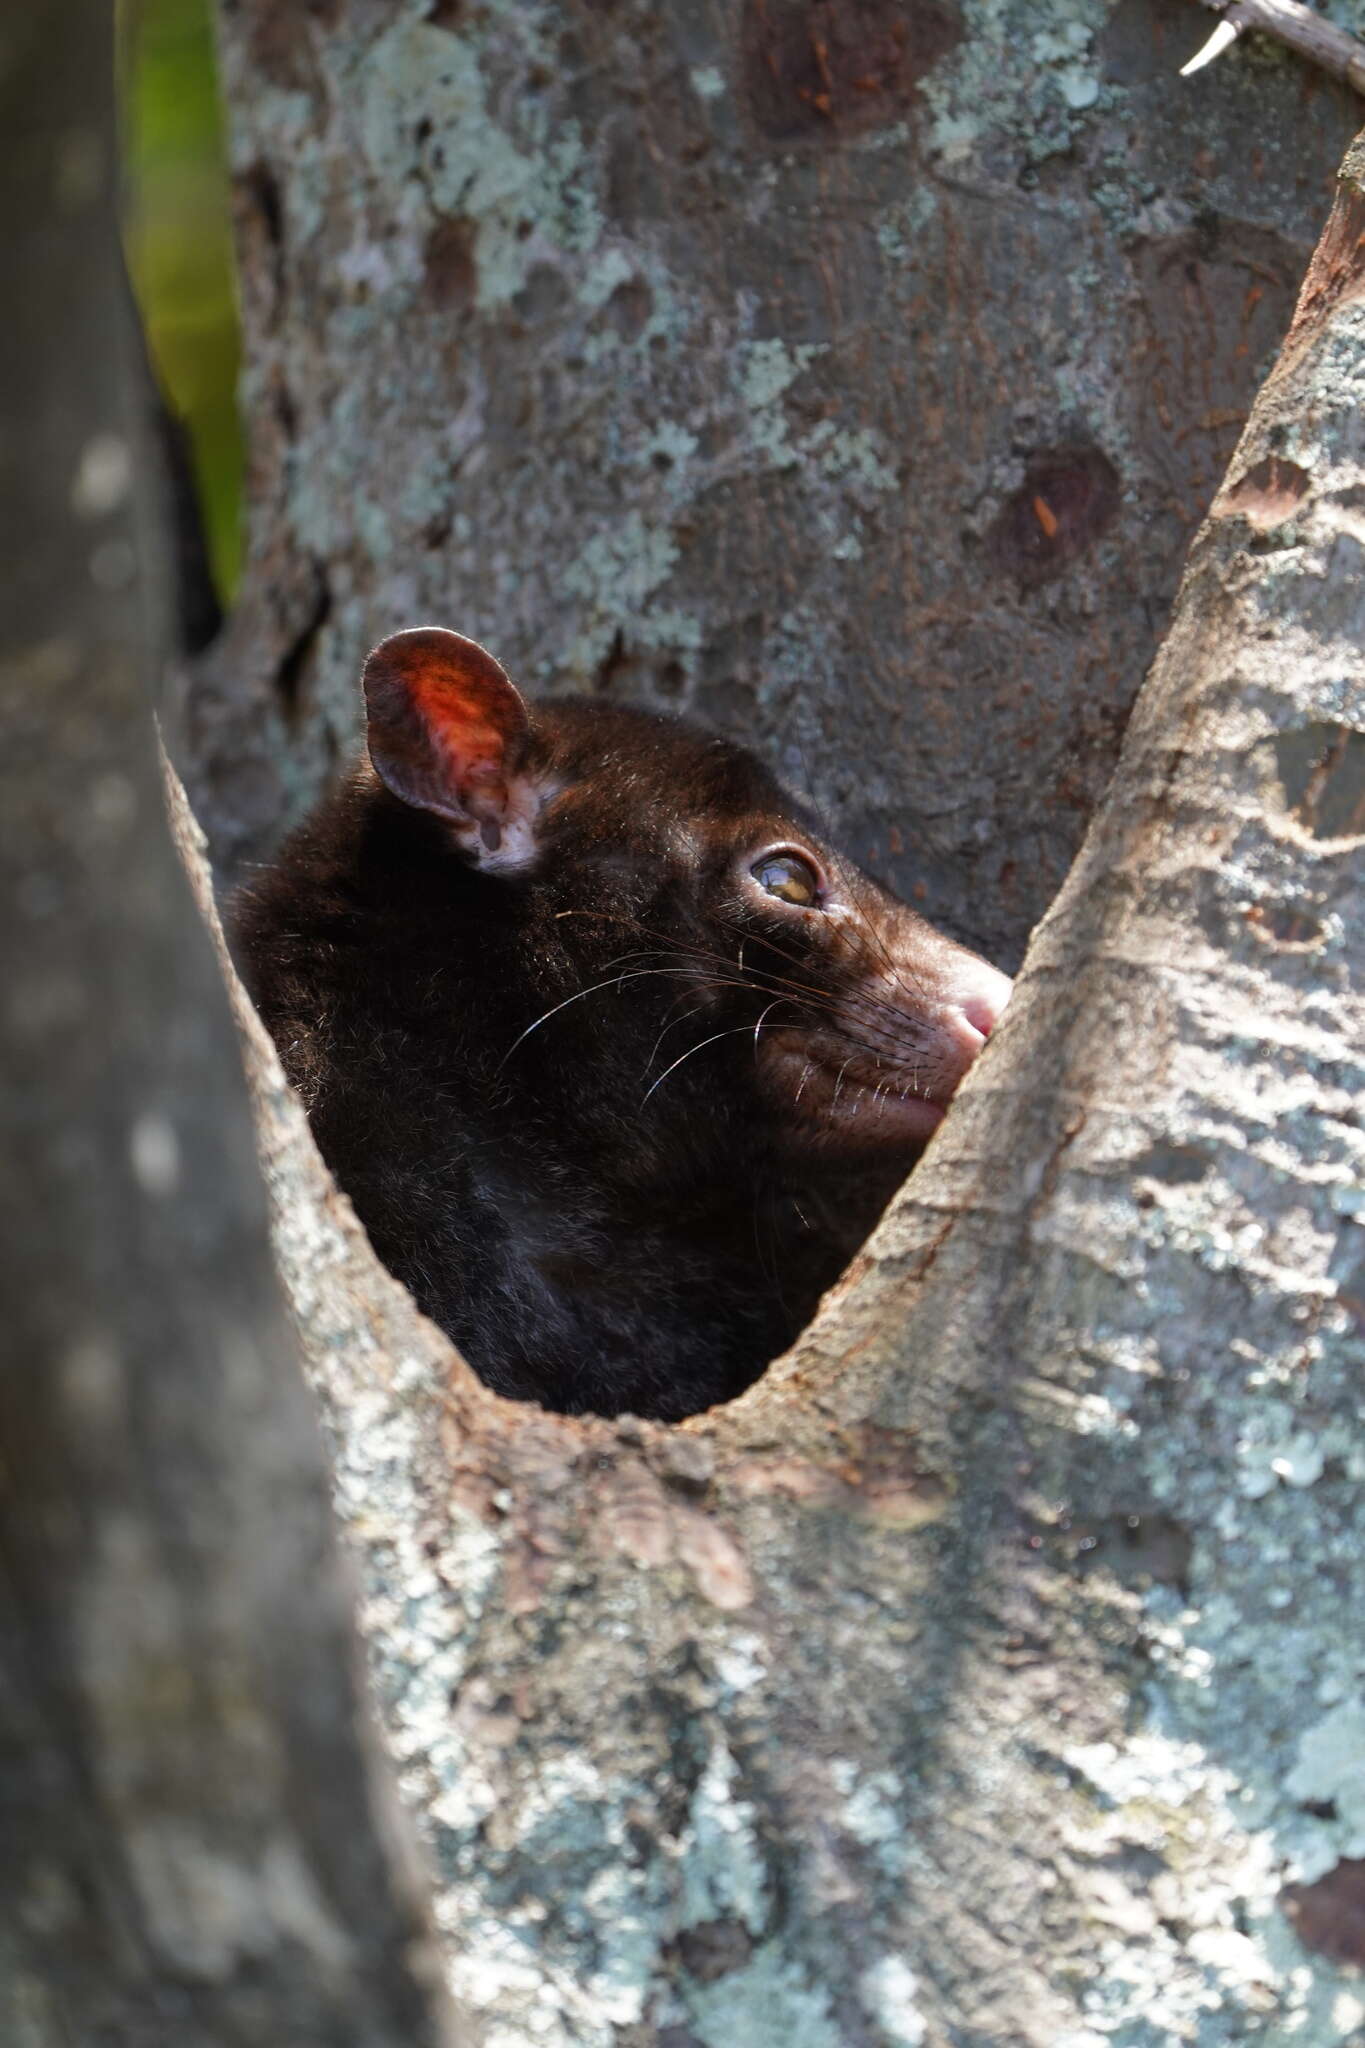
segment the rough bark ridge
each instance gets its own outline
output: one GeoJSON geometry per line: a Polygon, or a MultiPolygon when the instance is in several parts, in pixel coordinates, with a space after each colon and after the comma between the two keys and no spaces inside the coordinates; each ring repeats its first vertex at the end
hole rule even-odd
{"type": "Polygon", "coordinates": [[[368,1632],[390,1737],[434,1853],[454,1983],[484,2016],[486,2048],[731,2048],[738,2042],[821,2048],[1167,2048],[1171,2042],[1335,2045],[1360,2037],[1365,1679],[1360,1412],[1365,1246],[1360,1239],[1365,708],[1359,660],[1365,371],[1365,159],[1351,157],[1289,340],[1192,554],[1170,637],[1141,700],[1111,794],[1031,952],[1012,1008],[908,1189],[800,1346],[742,1401],[678,1430],[558,1421],[490,1398],[383,1278],[319,1168],[258,1029],[253,1060],[282,1251],[335,1441],[339,1498],[366,1563],[368,1632]]]}
{"type": "Polygon", "coordinates": [[[619,0],[607,8],[534,0],[460,6],[425,0],[222,0],[223,42],[241,219],[254,503],[245,590],[227,641],[196,678],[189,723],[190,793],[226,866],[270,840],[354,739],[359,661],[384,632],[432,616],[483,638],[528,688],[590,688],[685,707],[752,739],[825,802],[852,850],[961,935],[1012,967],[1074,854],[1162,627],[1184,555],[1284,329],[1356,113],[1349,91],[1254,38],[1195,82],[1174,77],[1207,26],[1188,0],[619,0]]]}
{"type": "Polygon", "coordinates": [[[139,460],[128,397],[114,205],[111,12],[105,0],[7,11],[0,90],[9,307],[0,340],[7,417],[0,463],[6,578],[0,609],[0,960],[4,1084],[0,1176],[0,2033],[7,2048],[261,2047],[264,2042],[399,2048],[449,2041],[427,1931],[394,1826],[386,1775],[366,1733],[346,1589],[335,1554],[319,1445],[275,1283],[236,1047],[216,968],[164,827],[150,712],[155,599],[138,571],[133,491],[139,460]]]}

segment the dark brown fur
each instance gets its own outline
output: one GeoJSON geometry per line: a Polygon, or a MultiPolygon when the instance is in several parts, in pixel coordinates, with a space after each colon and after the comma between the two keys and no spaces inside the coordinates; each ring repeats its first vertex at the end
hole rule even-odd
{"type": "Polygon", "coordinates": [[[945,1101],[981,1036],[960,1015],[999,1007],[1003,979],[945,939],[826,844],[813,821],[749,752],[680,722],[621,707],[564,700],[535,707],[523,736],[499,726],[492,765],[460,741],[469,710],[436,711],[405,670],[381,713],[371,686],[371,748],[387,779],[364,760],[235,902],[232,935],[247,983],[307,1109],[320,1147],[383,1258],[495,1389],[558,1409],[679,1418],[740,1392],[802,1326],[924,1144],[925,1096],[945,1101]],[[829,883],[829,912],[776,902],[753,882],[753,858],[775,845],[808,851],[829,883]],[[519,802],[532,822],[533,855],[502,870],[519,802]],[[448,718],[456,753],[420,749],[448,718]]]}

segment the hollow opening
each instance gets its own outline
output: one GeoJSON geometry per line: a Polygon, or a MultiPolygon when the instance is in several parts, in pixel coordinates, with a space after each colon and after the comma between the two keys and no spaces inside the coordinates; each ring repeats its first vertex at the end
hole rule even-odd
{"type": "Polygon", "coordinates": [[[757,752],[694,724],[598,697],[525,701],[489,651],[445,628],[394,632],[365,661],[368,762],[320,803],[307,826],[239,894],[232,923],[243,979],[309,1112],[318,1147],[383,1263],[495,1393],[565,1414],[678,1422],[743,1394],[803,1332],[933,1135],[1006,1006],[1009,978],[931,925],[842,852],[811,807],[777,780],[757,752]]]}

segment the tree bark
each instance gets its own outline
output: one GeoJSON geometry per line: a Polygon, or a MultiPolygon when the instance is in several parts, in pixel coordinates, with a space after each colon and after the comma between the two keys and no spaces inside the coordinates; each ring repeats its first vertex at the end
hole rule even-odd
{"type": "Polygon", "coordinates": [[[253,498],[244,586],[230,634],[194,680],[185,755],[190,791],[225,876],[275,838],[355,742],[359,664],[384,632],[428,618],[471,632],[531,690],[595,690],[687,710],[750,740],[821,800],[845,844],[931,915],[1011,969],[1072,860],[1167,616],[1184,555],[1281,338],[1357,112],[1350,90],[1252,39],[1195,81],[1174,75],[1205,31],[1189,0],[1052,0],[1028,7],[899,0],[680,0],[486,7],[352,0],[285,9],[264,0],[222,0],[223,50],[240,218],[253,498]]]}
{"type": "Polygon", "coordinates": [[[0,1444],[0,2038],[11,2048],[298,2042],[402,2047],[453,2040],[408,1845],[365,1716],[345,1584],[333,1546],[318,1439],[275,1283],[234,1036],[214,961],[169,840],[160,800],[148,687],[161,637],[160,532],[139,504],[115,211],[111,10],[98,0],[7,11],[0,97],[9,168],[4,197],[9,298],[0,349],[7,418],[1,461],[6,573],[0,628],[5,744],[0,756],[3,1142],[0,1146],[0,1444]]]}
{"type": "Polygon", "coordinates": [[[1228,58],[1184,101],[1168,76],[1199,33],[1186,8],[800,8],[739,9],[223,11],[243,192],[260,513],[236,632],[190,700],[189,761],[226,865],[263,839],[349,731],[358,654],[381,631],[431,613],[487,639],[528,684],[572,682],[686,703],[807,763],[852,843],[979,942],[1017,946],[1070,860],[1171,594],[1186,534],[1235,447],[1106,800],[1031,948],[1011,1011],[907,1189],[804,1339],[744,1400],[679,1429],[561,1420],[489,1396],[376,1268],[249,1016],[245,1017],[281,1256],[333,1437],[338,1499],[365,1565],[367,1635],[390,1741],[434,1856],[452,1980],[495,2048],[769,2048],[1079,2048],[1349,2042],[1365,2024],[1360,1362],[1362,712],[1358,631],[1363,167],[1352,156],[1278,368],[1236,439],[1348,102],[1273,56],[1228,58]]]}

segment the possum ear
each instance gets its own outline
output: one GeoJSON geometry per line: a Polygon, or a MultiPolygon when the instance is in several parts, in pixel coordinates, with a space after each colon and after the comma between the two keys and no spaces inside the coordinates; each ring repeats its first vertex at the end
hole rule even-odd
{"type": "Polygon", "coordinates": [[[400,800],[448,820],[460,845],[484,868],[508,870],[523,866],[535,857],[535,822],[547,791],[526,771],[532,729],[526,704],[497,661],[475,642],[446,629],[423,627],[398,632],[381,642],[368,657],[363,674],[370,759],[381,780],[400,800]]]}

